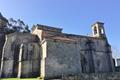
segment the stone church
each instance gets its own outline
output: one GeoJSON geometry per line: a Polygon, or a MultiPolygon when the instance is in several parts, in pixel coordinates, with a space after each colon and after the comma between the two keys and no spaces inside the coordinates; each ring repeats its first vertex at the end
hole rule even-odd
{"type": "Polygon", "coordinates": [[[113,72],[114,68],[112,60],[112,55],[111,48],[110,44],[109,44],[106,36],[104,27],[104,23],[100,22],[97,22],[91,26],[92,31],[92,35],[88,36],[72,34],[63,33],[61,28],[52,27],[38,24],[33,26],[31,33],[14,33],[6,35],[4,30],[5,30],[6,23],[7,21],[5,17],[1,16],[0,17],[0,77],[5,78],[9,78],[13,77],[17,78],[25,77],[23,78],[39,77],[39,76],[47,78],[55,78],[60,77],[64,75],[75,75],[83,73],[96,73],[113,72]]]}

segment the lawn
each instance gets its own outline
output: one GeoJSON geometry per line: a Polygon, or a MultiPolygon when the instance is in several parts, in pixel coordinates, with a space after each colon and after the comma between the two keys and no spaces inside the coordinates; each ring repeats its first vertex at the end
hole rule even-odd
{"type": "Polygon", "coordinates": [[[44,79],[34,78],[1,78],[0,80],[42,80],[44,79]]]}

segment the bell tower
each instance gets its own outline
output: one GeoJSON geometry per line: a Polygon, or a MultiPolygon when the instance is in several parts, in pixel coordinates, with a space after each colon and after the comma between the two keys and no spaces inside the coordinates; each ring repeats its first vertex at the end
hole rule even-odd
{"type": "Polygon", "coordinates": [[[104,27],[104,23],[100,22],[96,22],[96,23],[92,25],[92,31],[93,37],[101,37],[105,38],[106,36],[104,27]]]}

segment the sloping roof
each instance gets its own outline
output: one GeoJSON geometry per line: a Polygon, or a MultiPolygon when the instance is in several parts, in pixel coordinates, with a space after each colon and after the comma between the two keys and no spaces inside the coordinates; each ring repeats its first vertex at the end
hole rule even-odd
{"type": "Polygon", "coordinates": [[[46,31],[47,31],[60,32],[62,31],[62,28],[53,27],[45,25],[37,24],[38,25],[34,25],[32,29],[33,32],[35,28],[46,31]]]}
{"type": "Polygon", "coordinates": [[[98,39],[102,39],[104,38],[96,37],[89,36],[79,35],[71,34],[63,33],[59,33],[61,34],[51,36],[47,36],[44,38],[48,39],[57,40],[64,41],[77,42],[82,38],[93,39],[100,40],[98,39]]]}

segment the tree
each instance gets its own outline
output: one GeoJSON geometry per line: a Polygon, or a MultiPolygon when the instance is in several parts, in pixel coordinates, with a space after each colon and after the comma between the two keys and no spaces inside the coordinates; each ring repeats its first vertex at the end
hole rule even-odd
{"type": "Polygon", "coordinates": [[[30,32],[29,27],[28,25],[25,25],[25,28],[23,32],[26,32],[24,33],[30,32]]]}
{"type": "Polygon", "coordinates": [[[21,20],[20,19],[16,20],[12,18],[11,17],[8,21],[7,30],[6,28],[7,33],[20,32],[27,32],[25,33],[30,32],[29,27],[28,25],[27,25],[21,20]]]}

